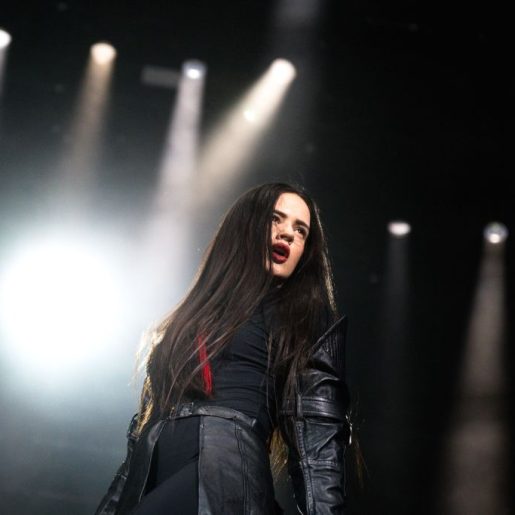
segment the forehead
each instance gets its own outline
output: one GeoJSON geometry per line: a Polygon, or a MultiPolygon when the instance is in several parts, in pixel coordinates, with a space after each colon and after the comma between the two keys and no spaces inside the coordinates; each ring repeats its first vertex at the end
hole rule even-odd
{"type": "Polygon", "coordinates": [[[275,209],[279,210],[288,216],[302,221],[309,226],[310,222],[310,211],[305,201],[298,195],[294,193],[282,193],[278,198],[275,205],[275,209]]]}

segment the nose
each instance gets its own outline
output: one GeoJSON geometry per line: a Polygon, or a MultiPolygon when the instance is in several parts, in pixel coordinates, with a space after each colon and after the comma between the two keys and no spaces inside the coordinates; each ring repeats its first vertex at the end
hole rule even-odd
{"type": "Polygon", "coordinates": [[[289,224],[283,223],[278,229],[277,237],[282,240],[284,240],[289,244],[291,244],[294,240],[294,235],[293,228],[288,225],[289,224]]]}

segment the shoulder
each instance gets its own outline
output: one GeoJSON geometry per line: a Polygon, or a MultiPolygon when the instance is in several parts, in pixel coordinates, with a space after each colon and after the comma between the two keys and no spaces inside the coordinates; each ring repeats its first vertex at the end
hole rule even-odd
{"type": "Polygon", "coordinates": [[[321,338],[324,335],[335,327],[339,327],[346,324],[347,319],[346,315],[339,315],[332,309],[328,306],[324,306],[320,312],[318,317],[317,332],[317,339],[321,338]]]}
{"type": "Polygon", "coordinates": [[[329,322],[314,344],[312,350],[312,355],[314,356],[319,355],[324,352],[329,354],[334,357],[340,355],[342,360],[345,352],[345,344],[347,328],[347,316],[343,315],[329,322]]]}

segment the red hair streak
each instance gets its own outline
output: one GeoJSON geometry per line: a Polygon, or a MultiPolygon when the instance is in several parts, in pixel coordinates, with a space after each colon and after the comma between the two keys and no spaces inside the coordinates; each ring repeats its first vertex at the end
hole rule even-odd
{"type": "Polygon", "coordinates": [[[197,338],[198,349],[199,353],[199,360],[202,365],[202,373],[204,389],[204,393],[207,395],[212,395],[212,374],[211,365],[207,357],[207,353],[205,341],[204,337],[199,335],[197,338]]]}

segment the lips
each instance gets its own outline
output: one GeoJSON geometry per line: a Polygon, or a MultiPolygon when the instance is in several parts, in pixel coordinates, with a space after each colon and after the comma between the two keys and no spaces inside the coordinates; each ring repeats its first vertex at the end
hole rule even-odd
{"type": "Polygon", "coordinates": [[[282,264],[287,261],[290,253],[290,247],[285,243],[277,242],[272,247],[272,260],[278,264],[282,264]]]}

